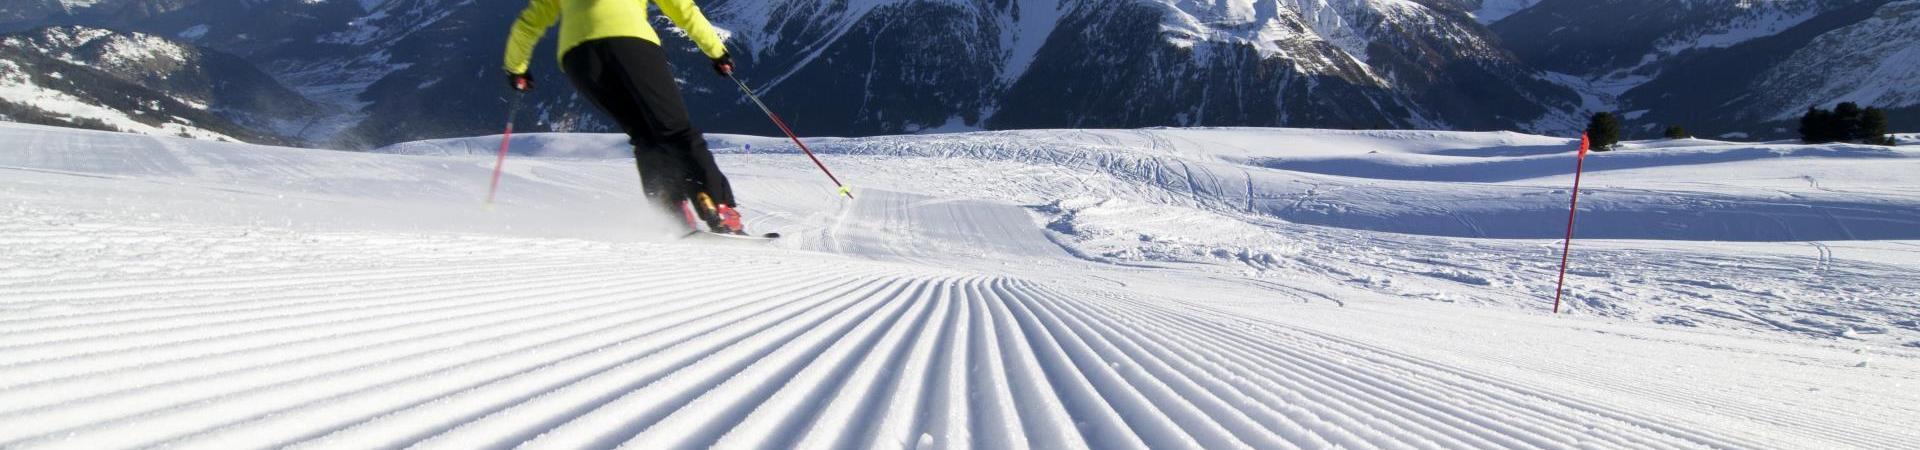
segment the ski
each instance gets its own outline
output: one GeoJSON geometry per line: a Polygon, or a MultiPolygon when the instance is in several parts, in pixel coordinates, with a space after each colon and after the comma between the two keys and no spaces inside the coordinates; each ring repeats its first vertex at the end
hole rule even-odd
{"type": "Polygon", "coordinates": [[[684,239],[697,239],[695,238],[738,240],[745,241],[771,241],[781,237],[780,233],[767,233],[756,235],[742,235],[719,233],[706,230],[692,230],[681,238],[684,239]]]}

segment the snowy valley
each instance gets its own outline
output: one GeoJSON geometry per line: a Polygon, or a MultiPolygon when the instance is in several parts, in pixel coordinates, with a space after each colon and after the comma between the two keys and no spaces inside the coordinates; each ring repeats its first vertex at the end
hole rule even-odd
{"type": "Polygon", "coordinates": [[[1515,133],[1219,128],[1012,131],[808,140],[856,192],[844,200],[789,143],[755,136],[710,135],[740,193],[750,228],[787,234],[768,246],[675,241],[670,219],[645,215],[620,135],[515,134],[496,205],[482,207],[499,136],[404,142],[361,154],[0,123],[0,445],[9,448],[511,448],[767,448],[1914,448],[1920,436],[1920,280],[1920,147],[1894,147],[1677,140],[1639,141],[1588,157],[1564,314],[1549,314],[1574,162],[1574,140],[1515,133]]]}

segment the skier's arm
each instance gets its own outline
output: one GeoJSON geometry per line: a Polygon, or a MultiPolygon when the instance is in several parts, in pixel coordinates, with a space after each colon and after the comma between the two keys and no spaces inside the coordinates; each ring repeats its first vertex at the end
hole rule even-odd
{"type": "Polygon", "coordinates": [[[662,12],[679,27],[684,30],[705,55],[712,59],[719,59],[727,53],[722,41],[717,34],[715,30],[692,0],[655,0],[662,12]]]}
{"type": "Polygon", "coordinates": [[[522,12],[510,30],[505,51],[504,64],[505,70],[513,74],[526,74],[534,47],[543,36],[559,19],[560,11],[556,0],[529,0],[528,5],[522,12]]]}

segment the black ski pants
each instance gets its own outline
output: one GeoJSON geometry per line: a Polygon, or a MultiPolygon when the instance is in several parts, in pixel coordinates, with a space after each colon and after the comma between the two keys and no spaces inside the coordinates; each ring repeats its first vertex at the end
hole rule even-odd
{"type": "Polygon", "coordinates": [[[618,124],[629,137],[645,194],[658,205],[677,212],[679,199],[690,199],[699,192],[706,192],[716,203],[736,205],[729,182],[718,168],[701,132],[691,126],[686,108],[662,47],[640,38],[616,37],[586,41],[569,50],[562,58],[562,66],[575,88],[618,124]]]}

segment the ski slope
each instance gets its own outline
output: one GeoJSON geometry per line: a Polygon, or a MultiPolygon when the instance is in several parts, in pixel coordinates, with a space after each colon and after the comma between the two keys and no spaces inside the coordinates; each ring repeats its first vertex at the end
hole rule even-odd
{"type": "Polygon", "coordinates": [[[760,137],[715,136],[752,228],[787,234],[771,245],[678,242],[662,231],[673,220],[645,215],[617,136],[518,135],[496,206],[481,207],[498,137],[410,143],[371,154],[290,149],[0,124],[0,269],[0,448],[767,448],[1906,448],[1919,446],[1920,288],[1911,279],[1920,255],[1920,151],[1854,147],[1652,141],[1589,159],[1581,234],[1613,238],[1576,241],[1567,315],[1547,316],[1569,178],[1543,168],[1569,164],[1563,139],[1512,134],[1290,130],[1064,130],[819,140],[825,160],[854,185],[858,200],[841,200],[796,150],[760,137]]]}

